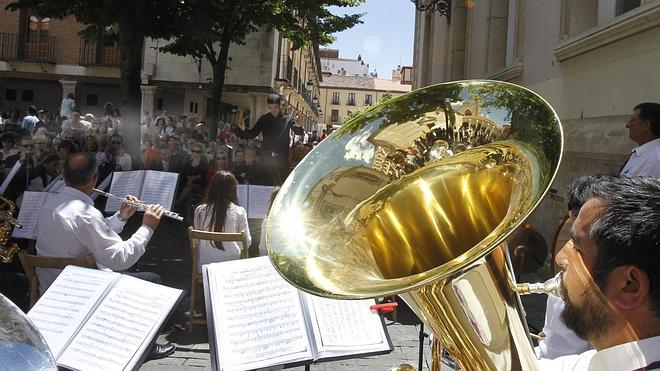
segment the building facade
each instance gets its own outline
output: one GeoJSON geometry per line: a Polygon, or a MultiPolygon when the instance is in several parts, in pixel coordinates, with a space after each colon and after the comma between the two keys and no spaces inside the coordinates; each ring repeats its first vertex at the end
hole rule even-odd
{"type": "MultiPolygon", "coordinates": [[[[413,83],[415,88],[448,81],[467,79],[495,79],[523,85],[544,97],[557,112],[562,122],[565,138],[563,161],[553,187],[564,197],[571,181],[581,175],[617,172],[634,146],[624,125],[635,104],[646,101],[660,101],[657,89],[660,79],[656,61],[660,58],[660,0],[485,0],[474,2],[451,1],[450,17],[431,12],[416,12],[413,83]]],[[[551,241],[553,231],[566,209],[565,203],[545,200],[529,220],[551,241]]]]}
{"type": "Polygon", "coordinates": [[[398,80],[387,80],[364,76],[334,75],[325,75],[320,85],[320,102],[322,110],[322,123],[327,126],[332,126],[341,125],[344,119],[349,115],[362,107],[374,104],[380,100],[385,94],[389,94],[393,96],[398,96],[410,91],[412,86],[407,84],[403,84],[398,80]]]}
{"type": "MultiPolygon", "coordinates": [[[[84,27],[71,16],[62,20],[40,19],[23,10],[14,12],[4,10],[11,0],[0,0],[4,20],[0,27],[0,106],[4,110],[19,108],[23,113],[28,105],[35,105],[55,113],[59,108],[62,98],[70,93],[74,94],[78,108],[84,113],[102,114],[105,102],[119,103],[120,57],[119,47],[116,42],[100,42],[98,49],[96,43],[83,40],[77,33],[84,27]]],[[[290,42],[274,30],[264,30],[249,34],[244,45],[231,45],[227,72],[223,91],[222,120],[233,123],[242,120],[252,125],[259,116],[267,111],[266,95],[273,92],[281,93],[285,98],[287,110],[303,112],[305,125],[310,128],[318,122],[318,102],[313,103],[313,97],[319,95],[320,67],[318,48],[291,49],[290,42]]],[[[142,76],[142,113],[154,116],[163,112],[185,115],[202,119],[206,117],[213,71],[207,61],[160,52],[157,48],[164,45],[165,41],[146,38],[143,53],[142,76]]]]}

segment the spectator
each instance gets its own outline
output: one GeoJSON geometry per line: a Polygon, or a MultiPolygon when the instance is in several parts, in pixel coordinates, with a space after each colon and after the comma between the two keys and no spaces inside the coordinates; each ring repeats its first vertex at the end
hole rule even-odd
{"type": "Polygon", "coordinates": [[[145,148],[146,148],[143,153],[144,167],[146,169],[148,169],[151,162],[159,158],[159,151],[155,149],[154,148],[151,140],[147,139],[144,143],[145,148]]]}
{"type": "Polygon", "coordinates": [[[30,136],[34,135],[34,130],[35,132],[37,124],[39,121],[37,114],[37,108],[33,105],[29,105],[27,111],[27,115],[23,118],[21,126],[28,132],[30,136]]]}
{"type": "Polygon", "coordinates": [[[219,171],[229,171],[229,163],[228,159],[227,152],[223,151],[218,151],[213,159],[210,163],[208,168],[207,177],[207,183],[209,183],[213,176],[219,171]]]}
{"type": "Polygon", "coordinates": [[[73,114],[75,107],[75,103],[74,94],[70,93],[62,100],[60,108],[60,116],[63,120],[70,119],[73,115],[73,114]]]}
{"type": "Polygon", "coordinates": [[[208,170],[208,165],[206,160],[202,153],[204,148],[201,144],[197,143],[192,145],[191,152],[191,159],[184,165],[180,174],[184,186],[175,204],[175,209],[179,210],[184,216],[192,216],[192,206],[197,204],[206,183],[206,177],[208,170]]]}
{"type": "Polygon", "coordinates": [[[57,154],[50,152],[52,153],[45,153],[40,157],[32,175],[27,190],[30,191],[42,191],[53,179],[57,177],[60,167],[60,160],[57,154]]]}

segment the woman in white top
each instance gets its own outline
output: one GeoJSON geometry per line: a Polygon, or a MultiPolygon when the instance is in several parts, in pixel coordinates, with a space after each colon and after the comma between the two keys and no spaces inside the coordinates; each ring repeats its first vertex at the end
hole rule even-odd
{"type": "MultiPolygon", "coordinates": [[[[237,205],[237,181],[231,173],[226,171],[218,171],[211,179],[204,197],[204,201],[194,211],[194,228],[207,231],[235,233],[239,232],[244,234],[248,246],[252,243],[247,220],[247,213],[245,209],[237,205]]],[[[201,239],[198,246],[198,256],[197,273],[201,272],[201,265],[210,263],[239,259],[242,246],[240,242],[230,242],[216,243],[201,239]]]]}

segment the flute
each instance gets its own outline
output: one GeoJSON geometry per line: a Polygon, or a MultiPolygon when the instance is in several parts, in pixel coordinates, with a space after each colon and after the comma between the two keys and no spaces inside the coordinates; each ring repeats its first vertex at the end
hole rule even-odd
{"type": "MultiPolygon", "coordinates": [[[[108,198],[113,198],[131,206],[136,207],[140,211],[144,211],[144,207],[149,206],[145,204],[138,201],[133,201],[129,200],[125,197],[121,197],[98,189],[94,189],[94,191],[108,198]]],[[[163,215],[176,220],[181,221],[185,219],[178,214],[170,211],[165,210],[163,215]]]]}

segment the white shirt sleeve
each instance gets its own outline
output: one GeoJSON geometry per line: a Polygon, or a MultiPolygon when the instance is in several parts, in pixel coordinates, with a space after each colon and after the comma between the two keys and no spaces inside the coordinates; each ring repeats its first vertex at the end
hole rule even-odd
{"type": "Polygon", "coordinates": [[[75,220],[68,220],[68,222],[78,224],[78,234],[76,237],[81,243],[85,245],[95,258],[96,261],[105,267],[115,270],[124,270],[135,264],[144,253],[146,245],[154,232],[149,227],[142,225],[130,238],[125,241],[113,230],[117,225],[111,226],[114,222],[101,218],[91,218],[82,216],[75,220]]]}

